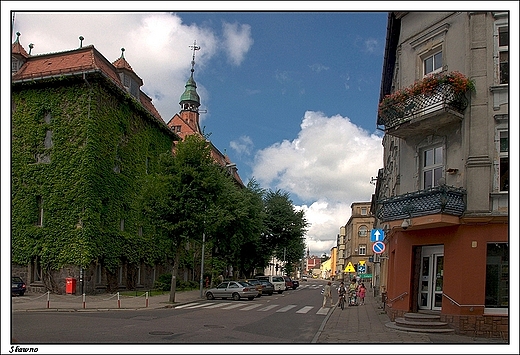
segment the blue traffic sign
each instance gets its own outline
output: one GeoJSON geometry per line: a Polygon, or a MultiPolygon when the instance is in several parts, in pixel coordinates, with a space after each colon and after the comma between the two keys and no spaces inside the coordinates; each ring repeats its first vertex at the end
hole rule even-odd
{"type": "Polygon", "coordinates": [[[384,230],[382,229],[373,229],[372,231],[371,229],[370,240],[372,242],[383,241],[384,239],[384,230]]]}
{"type": "Polygon", "coordinates": [[[373,244],[372,249],[376,254],[380,254],[384,252],[386,247],[385,243],[380,241],[378,241],[373,244]]]}

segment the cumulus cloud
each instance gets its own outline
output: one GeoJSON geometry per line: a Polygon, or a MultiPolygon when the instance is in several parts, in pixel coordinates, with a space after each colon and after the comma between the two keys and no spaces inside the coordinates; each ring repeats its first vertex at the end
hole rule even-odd
{"type": "Polygon", "coordinates": [[[345,224],[350,216],[350,205],[354,202],[370,201],[375,188],[370,183],[371,176],[376,176],[378,169],[382,167],[382,151],[381,137],[370,133],[352,123],[348,118],[337,115],[329,117],[319,112],[307,111],[304,116],[298,136],[291,141],[285,140],[257,152],[253,169],[253,177],[263,185],[287,191],[301,200],[308,220],[312,224],[308,234],[307,242],[311,248],[319,249],[320,253],[330,253],[330,248],[335,242],[340,226],[345,224]]]}
{"type": "Polygon", "coordinates": [[[246,24],[231,23],[223,23],[223,44],[229,59],[234,65],[240,65],[253,44],[253,40],[251,34],[251,26],[246,24]]]}

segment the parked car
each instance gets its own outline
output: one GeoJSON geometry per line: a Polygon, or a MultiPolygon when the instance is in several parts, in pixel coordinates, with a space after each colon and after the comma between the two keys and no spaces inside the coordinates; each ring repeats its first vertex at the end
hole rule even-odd
{"type": "Polygon", "coordinates": [[[307,275],[302,275],[301,281],[302,280],[303,281],[307,281],[308,279],[307,275]]]}
{"type": "Polygon", "coordinates": [[[22,278],[17,276],[13,276],[12,279],[12,287],[11,292],[12,296],[14,295],[23,296],[26,291],[26,285],[22,278]]]}
{"type": "Polygon", "coordinates": [[[273,284],[275,291],[281,294],[285,291],[285,282],[282,276],[276,276],[272,275],[266,276],[259,276],[261,275],[255,277],[260,280],[266,280],[273,284]]]}
{"type": "Polygon", "coordinates": [[[262,285],[263,287],[262,294],[271,296],[275,291],[274,285],[268,281],[263,279],[260,279],[259,281],[262,285]]]}
{"type": "Polygon", "coordinates": [[[258,279],[246,279],[245,281],[253,285],[254,285],[258,292],[258,297],[262,296],[263,292],[263,290],[264,286],[262,285],[258,279]]]}
{"type": "Polygon", "coordinates": [[[247,282],[243,281],[226,281],[221,283],[216,287],[210,289],[206,291],[205,295],[208,300],[211,300],[217,298],[227,299],[228,298],[232,298],[237,301],[242,298],[246,298],[252,300],[258,296],[258,292],[255,286],[247,282]]]}
{"type": "Polygon", "coordinates": [[[293,289],[293,282],[289,276],[283,276],[283,278],[285,282],[285,290],[293,289]]]}
{"type": "Polygon", "coordinates": [[[299,287],[299,281],[297,280],[292,279],[294,280],[292,280],[293,286],[293,290],[294,290],[299,287]]]}

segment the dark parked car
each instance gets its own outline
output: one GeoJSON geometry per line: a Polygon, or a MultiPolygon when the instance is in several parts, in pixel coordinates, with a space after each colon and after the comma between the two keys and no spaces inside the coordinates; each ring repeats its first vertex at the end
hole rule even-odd
{"type": "Polygon", "coordinates": [[[299,287],[299,281],[297,280],[292,279],[294,280],[292,280],[293,284],[293,290],[294,290],[299,287]]]}
{"type": "Polygon", "coordinates": [[[13,276],[12,279],[12,285],[11,294],[14,295],[23,296],[26,290],[26,285],[22,278],[17,276],[13,276]]]}
{"type": "Polygon", "coordinates": [[[245,281],[253,285],[254,285],[258,292],[258,296],[256,297],[260,297],[263,293],[263,287],[259,280],[255,279],[246,279],[245,281]]]}
{"type": "Polygon", "coordinates": [[[263,285],[262,294],[271,296],[275,291],[275,289],[274,285],[270,282],[266,280],[262,279],[261,279],[258,281],[263,285]]]}
{"type": "Polygon", "coordinates": [[[294,289],[293,282],[290,277],[286,276],[283,276],[283,278],[285,282],[285,290],[294,289]]]}

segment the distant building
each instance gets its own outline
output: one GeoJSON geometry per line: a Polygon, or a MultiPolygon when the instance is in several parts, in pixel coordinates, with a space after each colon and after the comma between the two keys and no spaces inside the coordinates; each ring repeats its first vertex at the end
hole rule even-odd
{"type": "Polygon", "coordinates": [[[357,274],[367,282],[372,282],[373,263],[369,261],[374,254],[372,248],[372,244],[370,241],[370,232],[373,228],[374,218],[371,212],[371,202],[355,202],[351,204],[351,216],[345,226],[340,227],[340,233],[338,236],[338,255],[336,263],[337,279],[346,281],[357,274]],[[350,272],[345,270],[350,263],[356,271],[350,272]]]}

